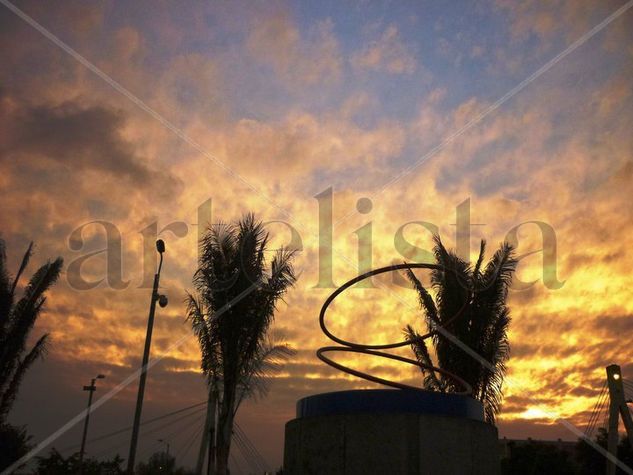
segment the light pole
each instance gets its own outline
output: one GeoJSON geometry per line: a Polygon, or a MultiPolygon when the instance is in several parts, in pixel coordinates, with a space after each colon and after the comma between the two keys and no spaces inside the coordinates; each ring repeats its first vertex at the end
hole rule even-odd
{"type": "Polygon", "coordinates": [[[91,380],[91,384],[87,386],[83,386],[83,390],[89,392],[87,411],[84,424],[84,428],[83,433],[79,458],[79,474],[81,475],[83,472],[83,457],[84,459],[86,441],[88,428],[90,413],[92,400],[94,391],[96,391],[96,383],[95,385],[97,379],[104,379],[106,375],[100,374],[91,380]]]}
{"type": "Polygon", "coordinates": [[[163,254],[165,251],[165,245],[163,240],[160,239],[156,241],[156,247],[157,251],[160,255],[160,260],[157,271],[154,277],[153,288],[151,297],[146,336],[140,376],[138,393],[133,426],[127,467],[127,471],[130,475],[134,473],[135,458],[138,440],[139,429],[144,393],[151,342],[156,303],[157,301],[161,307],[166,307],[168,303],[167,297],[158,293],[160,276],[163,260],[163,254]]]}

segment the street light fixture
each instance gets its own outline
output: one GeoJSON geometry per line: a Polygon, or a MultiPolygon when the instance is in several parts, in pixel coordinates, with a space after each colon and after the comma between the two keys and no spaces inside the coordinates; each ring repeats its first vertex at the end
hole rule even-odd
{"type": "Polygon", "coordinates": [[[163,253],[165,253],[165,242],[160,239],[156,241],[156,249],[160,256],[160,259],[157,271],[154,277],[153,288],[151,297],[146,336],[140,376],[139,379],[139,385],[129,454],[127,467],[127,471],[130,475],[134,473],[135,458],[138,440],[140,421],[142,410],[148,363],[149,358],[156,302],[163,308],[167,306],[168,302],[167,296],[158,293],[160,276],[163,260],[163,253]]]}
{"type": "Polygon", "coordinates": [[[94,391],[96,391],[96,383],[95,385],[97,379],[104,379],[106,375],[99,374],[94,378],[92,379],[90,385],[86,386],[83,386],[83,390],[89,392],[87,411],[84,423],[84,427],[79,458],[79,474],[81,475],[83,472],[83,457],[84,459],[86,441],[90,414],[91,410],[91,405],[94,391]]]}

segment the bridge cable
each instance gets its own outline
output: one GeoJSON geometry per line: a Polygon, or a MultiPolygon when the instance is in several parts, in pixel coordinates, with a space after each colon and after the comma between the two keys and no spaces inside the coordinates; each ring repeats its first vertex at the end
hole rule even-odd
{"type": "Polygon", "coordinates": [[[242,438],[245,442],[248,445],[259,461],[261,466],[264,471],[267,471],[268,467],[268,464],[266,460],[254,445],[243,429],[238,425],[240,424],[235,423],[235,428],[240,434],[242,438]]]}
{"type": "Polygon", "coordinates": [[[239,434],[235,433],[235,437],[234,439],[236,443],[236,447],[238,447],[244,459],[250,467],[250,468],[256,472],[258,472],[261,468],[258,463],[257,459],[252,452],[244,443],[239,434]]]}
{"type": "MultiPolygon", "coordinates": [[[[191,409],[207,404],[205,400],[205,402],[195,404],[160,416],[144,421],[140,423],[141,426],[153,423],[158,421],[180,413],[185,412],[191,409]]],[[[105,434],[88,439],[86,443],[92,443],[112,437],[116,435],[130,431],[132,428],[132,426],[127,426],[127,427],[105,434]]],[[[75,449],[80,447],[80,444],[75,444],[71,446],[67,446],[58,452],[65,452],[71,449],[75,449]]]]}
{"type": "Polygon", "coordinates": [[[593,410],[591,414],[587,425],[585,431],[585,438],[591,439],[595,425],[599,417],[599,415],[602,410],[602,405],[604,404],[604,400],[607,395],[607,382],[605,381],[599,395],[593,410]]]}
{"type": "Polygon", "coordinates": [[[243,436],[244,435],[237,424],[234,423],[233,431],[233,435],[236,440],[240,445],[242,451],[242,449],[248,453],[249,458],[256,468],[259,466],[257,457],[255,453],[249,445],[247,445],[243,436]]]}
{"type": "Polygon", "coordinates": [[[201,433],[205,424],[204,419],[201,424],[197,425],[192,425],[194,430],[190,432],[189,437],[186,441],[180,448],[179,450],[174,453],[174,458],[177,460],[181,455],[184,456],[189,450],[193,443],[198,437],[201,433]]]}
{"type": "MultiPolygon", "coordinates": [[[[204,410],[202,408],[196,412],[187,415],[182,417],[177,420],[152,429],[142,434],[146,437],[151,434],[155,434],[159,431],[164,428],[178,424],[179,426],[174,430],[161,438],[164,440],[172,440],[173,436],[180,433],[190,427],[189,422],[191,416],[203,414],[204,410]],[[181,425],[177,423],[179,423],[186,420],[187,421],[187,425],[181,425]]],[[[150,445],[150,447],[143,451],[142,454],[147,455],[148,451],[153,449],[156,445],[162,443],[157,441],[157,444],[150,445]]],[[[139,459],[143,458],[140,455],[139,459]]]]}

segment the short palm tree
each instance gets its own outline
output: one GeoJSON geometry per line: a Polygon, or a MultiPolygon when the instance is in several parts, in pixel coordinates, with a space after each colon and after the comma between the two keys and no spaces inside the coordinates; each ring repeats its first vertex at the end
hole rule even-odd
{"type": "MultiPolygon", "coordinates": [[[[412,271],[408,270],[408,277],[418,294],[420,305],[424,313],[428,331],[433,331],[440,327],[453,335],[481,357],[485,362],[470,355],[439,331],[433,333],[432,340],[437,365],[433,360],[424,340],[419,339],[419,334],[410,326],[405,327],[405,333],[412,342],[412,348],[417,360],[428,366],[436,366],[459,376],[472,386],[474,397],[483,403],[486,420],[493,424],[502,402],[502,389],[510,348],[507,335],[510,317],[506,302],[508,291],[517,263],[512,245],[504,242],[484,267],[485,241],[481,241],[480,254],[474,267],[451,251],[445,248],[439,236],[434,236],[434,253],[436,261],[443,269],[431,271],[431,285],[435,293],[435,300],[412,271]],[[453,318],[463,307],[464,311],[459,318],[453,318]]],[[[423,386],[428,389],[450,392],[462,390],[458,383],[432,370],[423,370],[423,386]]]]}
{"type": "Polygon", "coordinates": [[[267,335],[280,299],[294,285],[296,278],[292,265],[293,252],[282,248],[276,251],[268,270],[266,258],[268,235],[261,222],[256,221],[252,214],[248,214],[235,224],[218,224],[210,227],[201,242],[201,259],[194,277],[195,295],[188,295],[188,315],[201,348],[201,367],[209,386],[209,473],[216,469],[219,475],[228,474],[228,462],[234,418],[241,402],[249,395],[265,392],[265,377],[276,371],[293,352],[287,346],[274,344],[267,335]],[[217,404],[217,422],[215,408],[217,404]]]}
{"type": "Polygon", "coordinates": [[[22,297],[16,300],[16,291],[21,277],[28,264],[33,252],[33,243],[30,244],[23,258],[16,276],[12,277],[7,268],[7,261],[4,241],[0,239],[0,425],[5,421],[15,399],[22,380],[26,372],[32,364],[46,352],[49,335],[44,333],[27,352],[27,340],[36,321],[43,309],[46,299],[45,294],[59,277],[63,262],[61,257],[40,267],[31,278],[24,289],[22,297]]]}

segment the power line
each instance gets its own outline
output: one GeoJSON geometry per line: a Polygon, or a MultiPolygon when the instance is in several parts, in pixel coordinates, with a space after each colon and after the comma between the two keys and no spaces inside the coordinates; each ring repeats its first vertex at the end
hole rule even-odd
{"type": "MultiPolygon", "coordinates": [[[[143,433],[144,438],[166,428],[178,424],[178,428],[162,439],[169,440],[184,429],[179,423],[203,412],[208,402],[204,401],[143,421],[140,426],[147,426],[159,421],[181,414],[182,416],[161,425],[154,427],[143,433]]],[[[234,439],[244,461],[255,471],[267,471],[268,464],[241,427],[235,422],[234,427],[234,439]]],[[[204,423],[191,433],[186,443],[176,455],[187,454],[194,442],[204,429],[204,423]]],[[[94,443],[131,431],[132,426],[128,426],[117,430],[91,438],[87,442],[94,443]]],[[[100,458],[127,444],[128,440],[123,440],[97,452],[93,457],[100,458]]],[[[160,444],[156,442],[141,452],[139,458],[143,459],[150,451],[155,449],[160,444]]],[[[69,450],[78,448],[80,444],[64,447],[60,452],[65,452],[69,450]]],[[[235,457],[234,461],[241,472],[242,468],[235,457]]]]}
{"type": "MultiPolygon", "coordinates": [[[[185,420],[187,420],[187,425],[180,425],[174,430],[162,438],[163,441],[171,441],[174,435],[178,434],[190,427],[188,419],[192,416],[199,414],[202,410],[199,411],[182,417],[178,420],[169,424],[166,424],[160,427],[157,427],[149,431],[142,434],[146,437],[150,434],[154,434],[160,430],[172,424],[176,424],[185,420]]],[[[139,460],[141,460],[153,451],[154,451],[158,445],[159,447],[162,442],[157,441],[144,449],[139,455],[139,460]]]]}
{"type": "MultiPolygon", "coordinates": [[[[234,426],[234,434],[237,445],[244,460],[249,466],[256,471],[267,471],[268,464],[265,459],[254,445],[241,427],[235,421],[234,426]]],[[[146,426],[173,416],[191,411],[174,420],[153,428],[142,434],[146,437],[149,435],[154,434],[165,428],[179,423],[203,412],[204,408],[201,406],[206,406],[207,401],[203,401],[141,422],[140,426],[146,426]]],[[[87,442],[94,443],[131,431],[132,426],[128,426],[123,428],[91,438],[87,442]]],[[[191,433],[187,442],[180,450],[177,455],[185,449],[184,455],[189,451],[195,440],[200,434],[204,427],[204,423],[198,429],[191,433]]],[[[127,439],[112,445],[107,448],[97,452],[93,457],[97,458],[105,455],[127,444],[127,439]]],[[[139,459],[146,455],[148,451],[153,449],[160,444],[154,443],[141,452],[139,459]]],[[[180,432],[184,427],[180,427],[167,436],[163,437],[164,440],[168,440],[174,435],[180,432]]],[[[65,452],[69,450],[79,448],[79,443],[62,449],[59,452],[65,452]]],[[[235,457],[235,461],[239,467],[239,463],[235,457]]]]}
{"type": "MultiPolygon", "coordinates": [[[[185,412],[194,408],[206,405],[206,401],[199,403],[167,413],[145,421],[141,422],[141,426],[153,423],[180,413],[185,412]]],[[[106,439],[126,432],[131,430],[133,426],[129,426],[124,428],[116,430],[112,432],[95,437],[87,440],[91,443],[106,439]]],[[[60,450],[60,452],[65,452],[69,450],[78,448],[81,444],[77,444],[70,446],[68,446],[60,450]]]]}
{"type": "Polygon", "coordinates": [[[101,457],[105,456],[110,453],[121,447],[123,447],[130,443],[127,439],[120,441],[113,445],[111,445],[107,448],[99,451],[93,455],[93,458],[97,459],[101,457]]]}
{"type": "MultiPolygon", "coordinates": [[[[175,421],[171,421],[167,423],[157,427],[153,428],[146,432],[143,432],[142,435],[146,437],[150,435],[158,433],[160,430],[178,423],[184,420],[188,420],[192,416],[199,415],[204,410],[200,409],[196,411],[181,417],[175,421]]],[[[127,440],[125,440],[110,448],[117,448],[130,442],[127,440]]]]}
{"type": "Polygon", "coordinates": [[[202,424],[196,426],[192,426],[196,429],[190,434],[189,440],[173,455],[177,459],[182,455],[184,458],[188,452],[195,441],[202,432],[204,428],[205,422],[203,419],[202,424]]]}
{"type": "MultiPolygon", "coordinates": [[[[146,436],[155,433],[164,428],[177,423],[182,420],[187,419],[191,416],[198,414],[202,412],[202,408],[173,421],[171,421],[158,427],[152,429],[144,434],[146,436]]],[[[104,456],[109,453],[119,448],[124,446],[130,442],[127,440],[123,440],[111,445],[107,448],[100,451],[93,455],[94,458],[98,458],[104,456]]],[[[154,422],[159,418],[152,420],[154,422]]]]}
{"type": "MultiPolygon", "coordinates": [[[[187,421],[187,425],[180,425],[174,430],[165,436],[162,437],[163,440],[171,440],[173,436],[185,430],[189,427],[188,423],[191,416],[198,415],[203,412],[202,408],[195,412],[182,417],[177,420],[152,429],[141,434],[146,438],[151,434],[155,434],[166,427],[177,424],[183,421],[187,421]]],[[[139,460],[148,454],[150,450],[152,450],[161,442],[157,442],[145,449],[139,456],[139,460]]]]}
{"type": "MultiPolygon", "coordinates": [[[[154,428],[148,431],[143,433],[144,436],[157,433],[164,428],[172,426],[178,423],[184,421],[188,421],[193,416],[199,415],[203,412],[203,408],[192,413],[182,417],[175,421],[170,422],[161,426],[154,428]]],[[[163,439],[168,439],[175,434],[180,432],[181,428],[177,428],[174,432],[173,430],[168,436],[163,437],[163,439]]],[[[190,427],[188,426],[181,426],[184,427],[190,427]]]]}
{"type": "Polygon", "coordinates": [[[243,440],[255,455],[264,471],[267,471],[268,465],[265,459],[257,449],[252,442],[245,432],[239,425],[240,424],[235,423],[235,430],[239,433],[243,440]]]}

